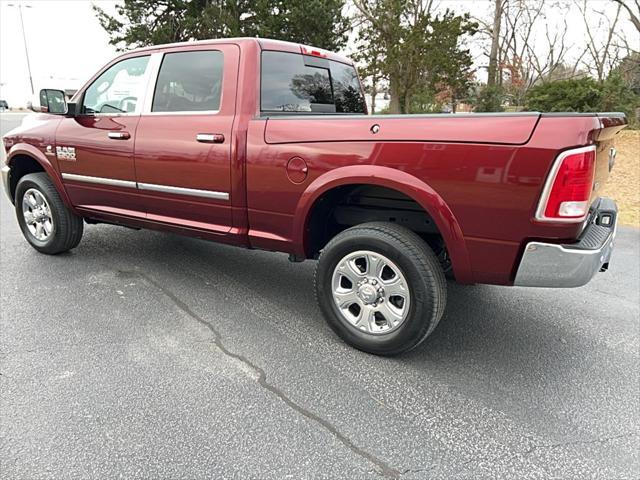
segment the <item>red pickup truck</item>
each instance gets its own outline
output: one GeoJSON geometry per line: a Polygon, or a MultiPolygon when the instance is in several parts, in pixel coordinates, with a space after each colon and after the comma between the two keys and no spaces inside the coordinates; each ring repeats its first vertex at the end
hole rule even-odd
{"type": "Polygon", "coordinates": [[[606,270],[612,250],[617,209],[613,201],[598,195],[615,161],[614,137],[627,123],[623,114],[525,113],[447,115],[368,115],[363,91],[352,61],[340,55],[297,44],[254,38],[203,41],[150,47],[128,52],[105,66],[67,103],[63,92],[43,89],[33,108],[39,112],[3,138],[7,158],[2,170],[5,189],[16,209],[17,219],[27,241],[38,251],[52,255],[77,247],[85,224],[107,223],[168,231],[240,246],[288,253],[292,262],[317,258],[316,285],[318,303],[330,326],[349,344],[368,352],[390,355],[413,349],[431,333],[442,316],[446,300],[446,274],[462,283],[574,288],[588,282],[596,272],[606,270]]]}

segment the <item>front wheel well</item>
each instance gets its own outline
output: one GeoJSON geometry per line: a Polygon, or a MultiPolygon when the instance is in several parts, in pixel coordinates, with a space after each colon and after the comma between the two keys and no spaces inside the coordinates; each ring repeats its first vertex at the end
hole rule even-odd
{"type": "Polygon", "coordinates": [[[432,249],[439,259],[446,273],[451,270],[451,264],[444,240],[436,224],[426,210],[415,200],[401,192],[390,188],[367,184],[353,184],[332,188],[316,200],[307,217],[304,246],[306,258],[317,258],[324,247],[333,237],[350,227],[369,222],[387,222],[404,226],[419,235],[432,249]]]}
{"type": "Polygon", "coordinates": [[[11,169],[9,180],[9,184],[11,199],[15,198],[16,187],[21,178],[30,173],[45,172],[45,170],[40,163],[33,158],[27,155],[17,155],[12,158],[9,165],[11,169]]]}

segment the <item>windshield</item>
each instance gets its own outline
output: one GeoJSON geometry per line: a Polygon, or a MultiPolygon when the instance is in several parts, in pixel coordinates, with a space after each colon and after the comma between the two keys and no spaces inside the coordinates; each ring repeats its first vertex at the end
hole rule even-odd
{"type": "Polygon", "coordinates": [[[261,89],[261,111],[266,112],[334,113],[366,114],[365,101],[354,66],[322,58],[305,56],[300,54],[272,51],[263,51],[262,56],[261,89]]]}

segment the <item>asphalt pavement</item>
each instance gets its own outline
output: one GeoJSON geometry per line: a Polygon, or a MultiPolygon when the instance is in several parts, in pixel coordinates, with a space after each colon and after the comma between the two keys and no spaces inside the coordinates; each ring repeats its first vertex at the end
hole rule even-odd
{"type": "MultiPolygon", "coordinates": [[[[398,358],[382,358],[359,352],[342,343],[326,325],[316,305],[313,290],[314,262],[291,264],[283,254],[249,251],[168,234],[103,225],[87,226],[80,246],[68,254],[44,256],[29,247],[19,231],[12,207],[3,193],[0,202],[0,476],[7,479],[124,478],[275,478],[521,478],[604,479],[640,477],[640,389],[639,380],[640,230],[620,227],[609,273],[599,274],[587,287],[565,290],[450,285],[445,316],[432,336],[416,350],[398,358]]],[[[21,120],[19,115],[0,115],[2,134],[21,120]]]]}

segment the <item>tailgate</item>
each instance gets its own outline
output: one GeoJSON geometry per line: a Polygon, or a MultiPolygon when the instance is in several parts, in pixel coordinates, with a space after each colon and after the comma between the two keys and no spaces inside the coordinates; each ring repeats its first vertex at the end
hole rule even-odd
{"type": "Polygon", "coordinates": [[[627,121],[623,114],[615,113],[598,113],[597,116],[600,120],[601,127],[596,133],[594,137],[596,141],[596,167],[593,192],[591,197],[593,201],[599,196],[599,192],[604,186],[615,163],[616,152],[615,147],[615,137],[619,131],[626,127],[627,121]]]}

